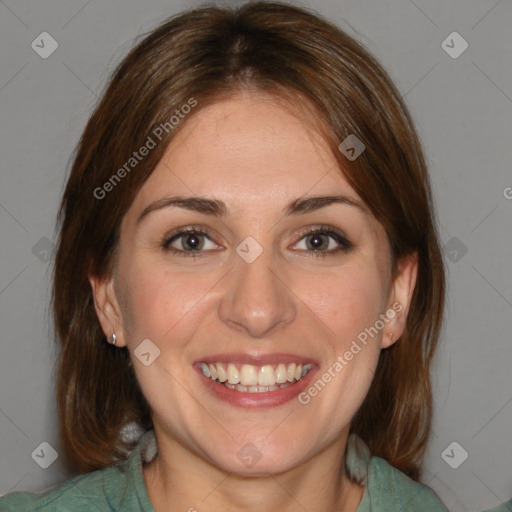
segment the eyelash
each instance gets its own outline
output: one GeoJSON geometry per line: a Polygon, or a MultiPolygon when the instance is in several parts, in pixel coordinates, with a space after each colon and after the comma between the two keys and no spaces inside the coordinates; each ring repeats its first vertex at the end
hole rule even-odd
{"type": "MultiPolygon", "coordinates": [[[[341,233],[329,226],[322,225],[317,227],[309,229],[301,233],[299,241],[308,236],[322,234],[332,237],[340,246],[336,249],[327,251],[309,250],[304,251],[308,257],[319,257],[324,258],[327,256],[333,256],[337,254],[349,251],[353,246],[341,233]]],[[[163,250],[177,255],[181,257],[190,257],[195,258],[200,257],[201,251],[186,251],[170,247],[170,244],[181,237],[192,234],[206,237],[213,241],[207,229],[191,226],[174,233],[164,239],[161,244],[163,250]]]]}

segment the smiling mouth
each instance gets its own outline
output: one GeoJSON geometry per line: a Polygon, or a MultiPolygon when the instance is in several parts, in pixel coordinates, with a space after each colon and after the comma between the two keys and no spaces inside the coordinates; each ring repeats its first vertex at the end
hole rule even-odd
{"type": "Polygon", "coordinates": [[[280,363],[276,365],[270,365],[256,366],[248,364],[221,363],[223,362],[207,363],[203,362],[199,365],[204,376],[223,386],[236,391],[247,393],[261,393],[278,390],[296,383],[306,376],[312,368],[312,364],[280,363]]]}

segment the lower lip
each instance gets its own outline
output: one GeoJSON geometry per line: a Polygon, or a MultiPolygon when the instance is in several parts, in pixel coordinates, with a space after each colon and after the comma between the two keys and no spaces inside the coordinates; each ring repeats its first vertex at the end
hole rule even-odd
{"type": "Polygon", "coordinates": [[[215,397],[227,402],[232,405],[245,408],[266,408],[278,406],[290,401],[297,397],[309,384],[312,375],[315,371],[314,367],[309,371],[307,375],[297,382],[288,386],[271,391],[253,393],[237,391],[229,388],[224,385],[205,376],[200,368],[196,366],[200,379],[215,397]]]}

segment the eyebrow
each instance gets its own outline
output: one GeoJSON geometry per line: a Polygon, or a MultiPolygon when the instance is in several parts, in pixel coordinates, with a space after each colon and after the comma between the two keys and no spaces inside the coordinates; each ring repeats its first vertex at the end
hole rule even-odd
{"type": "MultiPolygon", "coordinates": [[[[220,200],[203,197],[189,197],[177,196],[158,200],[147,206],[139,216],[136,222],[138,225],[142,219],[152,212],[167,208],[176,207],[216,217],[225,217],[229,211],[225,203],[220,200]]],[[[310,213],[334,204],[340,204],[358,208],[365,213],[369,213],[369,209],[357,199],[341,195],[328,195],[326,196],[312,196],[295,199],[286,206],[283,210],[285,217],[310,213]]]]}

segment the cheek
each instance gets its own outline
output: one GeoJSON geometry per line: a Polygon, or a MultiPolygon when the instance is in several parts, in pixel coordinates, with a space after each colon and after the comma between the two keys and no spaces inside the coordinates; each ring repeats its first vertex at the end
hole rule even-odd
{"type": "Polygon", "coordinates": [[[128,343],[147,338],[154,340],[156,344],[163,344],[170,336],[174,339],[187,338],[186,333],[187,328],[195,325],[195,313],[200,307],[209,289],[215,284],[215,280],[205,275],[200,276],[185,272],[173,272],[165,264],[141,260],[131,262],[126,267],[123,294],[125,307],[123,311],[123,323],[126,329],[128,343]],[[170,335],[180,332],[180,337],[170,335]]]}
{"type": "Polygon", "coordinates": [[[335,338],[338,345],[349,344],[351,339],[355,339],[360,332],[374,324],[381,312],[383,297],[380,275],[376,269],[356,265],[343,268],[340,272],[319,276],[308,282],[308,286],[304,288],[300,296],[307,298],[307,303],[310,308],[323,322],[329,329],[330,335],[335,338]]]}

